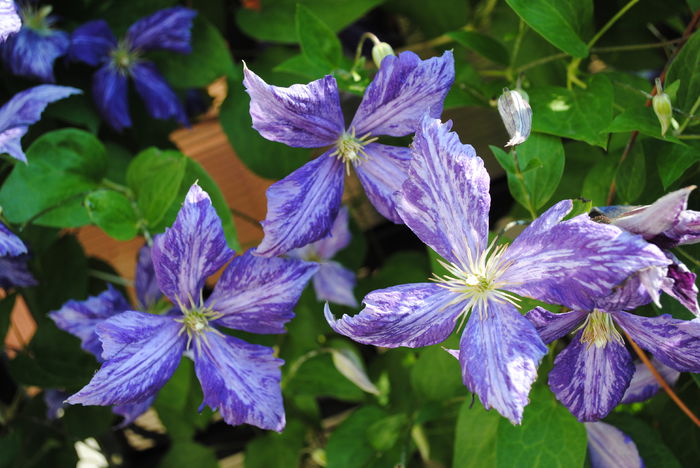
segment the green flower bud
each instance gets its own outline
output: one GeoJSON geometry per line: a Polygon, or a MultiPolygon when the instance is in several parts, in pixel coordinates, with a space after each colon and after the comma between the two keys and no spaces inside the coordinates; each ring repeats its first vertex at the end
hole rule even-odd
{"type": "Polygon", "coordinates": [[[387,56],[391,55],[395,55],[392,47],[388,43],[384,42],[379,42],[374,45],[372,49],[372,57],[375,65],[379,68],[383,59],[387,56]]]}
{"type": "Polygon", "coordinates": [[[514,146],[523,143],[529,136],[532,124],[532,111],[526,99],[517,91],[511,91],[504,87],[504,92],[499,98],[497,104],[498,110],[509,135],[510,139],[505,146],[514,146]]]}
{"type": "Polygon", "coordinates": [[[660,123],[662,136],[665,135],[670,125],[672,125],[673,117],[672,103],[669,96],[663,90],[659,79],[656,80],[656,87],[657,93],[652,99],[652,107],[660,123]]]}

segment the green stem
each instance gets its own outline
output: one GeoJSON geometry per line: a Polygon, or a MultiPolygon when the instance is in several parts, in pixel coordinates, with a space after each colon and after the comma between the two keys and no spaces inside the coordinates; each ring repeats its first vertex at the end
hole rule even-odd
{"type": "Polygon", "coordinates": [[[117,183],[105,178],[101,182],[102,186],[109,189],[121,193],[128,198],[131,203],[132,208],[138,219],[138,226],[144,237],[148,245],[152,247],[153,239],[147,227],[148,224],[136,200],[136,196],[131,188],[117,183]]]}
{"type": "Polygon", "coordinates": [[[698,109],[700,106],[700,96],[698,96],[698,97],[690,110],[689,114],[683,122],[679,127],[677,131],[678,134],[682,134],[682,133],[685,129],[691,120],[695,117],[695,113],[698,109]]]}
{"type": "Polygon", "coordinates": [[[675,249],[678,252],[687,259],[697,266],[700,266],[700,260],[697,259],[692,256],[677,246],[675,249]]]}
{"type": "Polygon", "coordinates": [[[511,151],[513,158],[516,178],[519,180],[527,205],[526,207],[528,210],[533,221],[537,218],[537,214],[533,207],[531,199],[526,187],[525,182],[524,176],[519,165],[519,161],[517,157],[517,152],[515,148],[511,151]]]}
{"type": "Polygon", "coordinates": [[[116,275],[105,272],[98,270],[92,269],[88,270],[89,275],[107,282],[114,284],[120,285],[125,287],[129,287],[133,286],[133,282],[129,280],[116,275]]]}
{"type": "Polygon", "coordinates": [[[523,38],[527,29],[526,25],[521,18],[519,22],[518,32],[515,39],[512,53],[510,59],[510,65],[506,71],[506,75],[509,81],[514,81],[515,77],[515,71],[512,67],[515,62],[520,50],[523,38]]]}
{"type": "Polygon", "coordinates": [[[381,42],[378,37],[374,34],[370,32],[366,32],[361,35],[356,50],[355,59],[353,65],[352,70],[355,70],[356,66],[357,66],[362,54],[362,50],[365,40],[370,39],[376,46],[381,42]]]}
{"type": "Polygon", "coordinates": [[[19,231],[22,232],[27,226],[43,216],[48,213],[63,206],[68,203],[80,198],[84,197],[90,193],[90,191],[87,191],[75,194],[63,200],[40,211],[34,215],[26,221],[20,226],[19,231]]]}
{"type": "Polygon", "coordinates": [[[281,388],[284,389],[289,382],[295,376],[302,364],[303,364],[310,359],[324,353],[330,352],[328,349],[322,348],[307,352],[298,358],[292,363],[286,376],[282,380],[281,384],[281,388]]]}
{"type": "Polygon", "coordinates": [[[134,195],[132,190],[128,187],[117,183],[105,178],[101,180],[101,185],[109,189],[119,192],[123,194],[129,198],[133,198],[134,195]]]}

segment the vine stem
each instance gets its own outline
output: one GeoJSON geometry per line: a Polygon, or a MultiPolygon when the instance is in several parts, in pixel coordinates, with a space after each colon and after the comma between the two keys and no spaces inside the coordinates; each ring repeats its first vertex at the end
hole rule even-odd
{"type": "Polygon", "coordinates": [[[685,129],[691,120],[695,117],[695,113],[698,109],[700,106],[700,96],[698,96],[691,109],[690,110],[689,114],[683,122],[679,127],[678,129],[678,133],[681,134],[685,129]]]}
{"type": "Polygon", "coordinates": [[[677,395],[670,386],[660,374],[646,354],[624,329],[623,332],[631,346],[635,352],[650,371],[659,384],[673,401],[688,417],[696,426],[700,427],[700,420],[685,404],[677,395]]]}
{"type": "Polygon", "coordinates": [[[528,206],[526,207],[528,210],[533,221],[537,218],[537,214],[533,206],[532,201],[526,187],[523,173],[522,173],[517,155],[517,150],[514,148],[511,153],[513,158],[514,166],[516,174],[516,177],[520,183],[524,195],[528,206]]]}

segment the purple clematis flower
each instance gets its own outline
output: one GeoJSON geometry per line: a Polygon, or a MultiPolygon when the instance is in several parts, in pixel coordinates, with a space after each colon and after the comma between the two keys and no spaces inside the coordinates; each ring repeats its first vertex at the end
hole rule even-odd
{"type": "Polygon", "coordinates": [[[571,332],[576,332],[570,344],[556,356],[553,368],[549,375],[549,384],[556,397],[581,421],[595,421],[604,417],[621,402],[633,378],[635,366],[617,325],[642,348],[652,353],[659,362],[680,372],[700,372],[700,321],[688,321],[675,319],[667,314],[656,317],[642,317],[627,312],[652,301],[651,297],[637,274],[609,295],[594,301],[593,307],[574,306],[572,311],[556,314],[539,307],[529,312],[526,316],[535,326],[543,341],[549,343],[571,332]]]}
{"type": "Polygon", "coordinates": [[[37,283],[27,266],[28,252],[26,245],[0,221],[0,288],[21,287],[27,287],[36,285],[37,283]]]}
{"type": "Polygon", "coordinates": [[[13,0],[0,0],[0,45],[11,35],[19,31],[22,25],[21,20],[18,14],[13,0]]]}
{"type": "Polygon", "coordinates": [[[68,403],[90,405],[119,405],[140,403],[153,396],[172,375],[185,351],[193,356],[196,373],[202,386],[205,404],[219,411],[228,424],[249,423],[265,429],[281,431],[285,424],[280,385],[280,359],[275,358],[272,348],[251,344],[220,332],[219,326],[255,333],[283,333],[285,322],[293,317],[292,310],[307,282],[319,268],[316,264],[290,259],[254,257],[248,253],[231,260],[235,253],[227,247],[222,226],[207,194],[196,183],[191,188],[173,226],[153,241],[152,258],[160,290],[177,306],[177,310],[162,316],[134,311],[123,312],[97,325],[96,332],[102,344],[103,365],[87,386],[68,399],[68,403]],[[229,262],[212,293],[205,301],[203,294],[204,280],[229,262]]]}
{"type": "Polygon", "coordinates": [[[588,451],[592,468],[611,468],[615,467],[634,468],[643,468],[645,465],[643,460],[639,454],[636,444],[629,436],[610,424],[599,422],[585,423],[588,440],[588,451]]]}
{"type": "Polygon", "coordinates": [[[323,155],[306,164],[269,188],[267,192],[268,208],[266,219],[263,223],[264,237],[254,254],[267,257],[279,255],[327,236],[340,207],[345,173],[353,166],[370,200],[381,214],[397,224],[401,222],[392,196],[404,180],[410,154],[409,149],[375,143],[379,135],[403,136],[413,133],[419,125],[420,119],[426,112],[433,117],[440,117],[444,99],[454,79],[454,66],[452,53],[448,51],[441,56],[422,61],[413,52],[404,52],[397,56],[385,56],[376,76],[369,86],[349,127],[345,127],[336,80],[330,75],[307,84],[282,88],[269,85],[246,67],[244,83],[251,97],[250,110],[254,128],[265,138],[295,147],[316,148],[331,146],[323,155]]]}
{"type": "Polygon", "coordinates": [[[408,176],[397,196],[397,210],[408,227],[421,239],[445,259],[444,265],[449,275],[435,278],[433,283],[406,284],[372,292],[363,299],[365,307],[358,315],[335,320],[326,304],[326,317],[334,330],[361,343],[385,347],[422,347],[442,342],[451,334],[458,320],[472,313],[461,336],[459,356],[464,384],[477,395],[487,409],[493,407],[514,423],[519,423],[540,361],[547,349],[534,327],[517,309],[518,295],[569,307],[593,306],[589,294],[608,294],[614,286],[642,268],[669,263],[658,248],[617,228],[596,223],[583,215],[561,222],[573,206],[570,200],[559,202],[528,226],[518,238],[509,245],[488,244],[489,178],[482,161],[470,145],[462,145],[448,123],[426,118],[416,133],[408,176]]]}
{"type": "Polygon", "coordinates": [[[339,212],[330,231],[330,236],[300,248],[292,250],[287,254],[291,257],[319,263],[319,269],[312,279],[317,298],[322,301],[328,301],[338,304],[356,307],[357,303],[353,290],[356,283],[355,273],[342,266],[340,263],[330,260],[336,253],[344,248],[349,244],[351,237],[348,225],[349,219],[349,210],[344,206],[339,212]]]}
{"type": "Polygon", "coordinates": [[[10,36],[0,47],[3,61],[10,69],[14,75],[51,83],[55,82],[53,70],[55,61],[67,53],[70,42],[68,34],[63,31],[52,29],[56,18],[50,15],[52,7],[47,5],[37,9],[32,3],[28,3],[19,10],[23,19],[21,29],[15,34],[10,36]]]}
{"type": "Polygon", "coordinates": [[[142,58],[145,52],[157,50],[165,50],[186,54],[191,52],[190,37],[192,22],[197,13],[193,10],[181,6],[161,10],[139,20],[130,26],[124,38],[118,42],[105,21],[97,20],[86,23],[75,30],[72,35],[69,53],[71,58],[99,68],[93,78],[92,92],[97,108],[110,126],[119,131],[132,125],[128,107],[128,78],[131,77],[138,93],[144,101],[147,109],[153,118],[160,119],[174,118],[184,125],[189,125],[184,108],[178,98],[152,62],[142,58]]]}
{"type": "MultiPolygon", "coordinates": [[[[669,249],[686,244],[700,243],[700,212],[687,209],[687,200],[695,185],[669,193],[650,205],[638,207],[628,206],[615,206],[595,208],[606,217],[605,221],[631,232],[642,235],[646,240],[664,249],[669,249]]],[[[645,276],[649,291],[660,289],[675,298],[696,316],[700,316],[700,306],[697,301],[698,291],[696,284],[696,276],[674,255],[666,250],[666,254],[672,263],[668,268],[665,275],[660,275],[659,271],[649,270],[645,276]]],[[[658,295],[652,298],[658,303],[658,295]]]]}
{"type": "Polygon", "coordinates": [[[47,105],[53,102],[83,92],[78,89],[69,87],[50,85],[40,85],[20,92],[15,95],[0,108],[0,154],[7,153],[14,158],[26,163],[26,157],[21,146],[21,139],[28,130],[29,126],[37,122],[47,105]]]}

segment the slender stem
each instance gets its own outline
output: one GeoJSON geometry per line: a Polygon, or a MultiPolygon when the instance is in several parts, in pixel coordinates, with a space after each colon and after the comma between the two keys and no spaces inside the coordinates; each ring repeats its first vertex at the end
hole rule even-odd
{"type": "Polygon", "coordinates": [[[89,275],[107,282],[127,287],[133,286],[133,282],[125,278],[120,277],[120,276],[94,269],[89,269],[88,271],[89,275]]]}
{"type": "Polygon", "coordinates": [[[630,0],[627,4],[620,9],[594,36],[587,44],[587,47],[590,49],[611,27],[631,8],[640,1],[638,0],[630,0]]]}
{"type": "Polygon", "coordinates": [[[558,53],[538,59],[523,65],[515,69],[515,73],[518,74],[526,70],[560,59],[564,58],[569,55],[565,53],[558,53]]]}
{"type": "Polygon", "coordinates": [[[85,191],[73,195],[63,200],[40,211],[34,215],[20,226],[19,231],[22,232],[27,226],[31,224],[35,221],[48,213],[65,205],[75,200],[83,197],[90,193],[90,191],[85,191]]]}
{"type": "Polygon", "coordinates": [[[284,389],[290,380],[295,376],[302,364],[303,364],[310,359],[319,355],[323,353],[330,352],[328,349],[322,348],[320,349],[312,350],[304,354],[298,358],[292,363],[286,376],[282,380],[281,384],[281,388],[284,389]]]}
{"type": "Polygon", "coordinates": [[[700,266],[700,260],[697,259],[692,256],[679,247],[676,247],[676,251],[678,252],[687,259],[693,263],[697,266],[700,266]]]}
{"type": "Polygon", "coordinates": [[[358,43],[356,50],[355,58],[352,69],[354,70],[358,63],[362,54],[362,50],[364,43],[366,39],[370,39],[376,45],[381,42],[376,35],[370,32],[364,32],[361,36],[358,43]]]}
{"type": "MultiPolygon", "coordinates": [[[[633,131],[622,153],[618,162],[618,169],[624,161],[628,156],[632,149],[636,141],[639,131],[633,131]]],[[[611,205],[615,197],[616,191],[616,182],[614,176],[609,189],[607,200],[607,205],[611,205]]]]}
{"type": "Polygon", "coordinates": [[[700,139],[700,134],[692,134],[690,135],[677,135],[676,138],[680,139],[695,140],[700,139]]]}
{"type": "Polygon", "coordinates": [[[685,129],[691,120],[695,117],[695,113],[698,109],[700,106],[700,96],[698,96],[698,97],[690,110],[689,114],[683,122],[679,127],[677,131],[678,134],[681,134],[685,129]]]}
{"type": "Polygon", "coordinates": [[[514,42],[513,49],[511,56],[511,64],[515,63],[515,60],[518,56],[527,27],[521,18],[519,22],[518,32],[514,42]]]}
{"type": "MultiPolygon", "coordinates": [[[[455,39],[445,34],[434,38],[423,42],[413,44],[396,50],[398,52],[409,50],[414,51],[419,51],[432,48],[451,43],[455,39]]],[[[462,30],[468,30],[468,26],[463,26],[465,27],[459,28],[462,30]]]]}
{"type": "Polygon", "coordinates": [[[526,200],[527,206],[526,206],[531,216],[532,220],[536,220],[537,215],[532,204],[532,201],[526,187],[525,182],[524,176],[521,170],[517,156],[517,150],[514,148],[511,153],[513,157],[515,172],[515,174],[520,183],[524,195],[526,200]]]}
{"type": "Polygon", "coordinates": [[[635,352],[650,371],[659,384],[674,402],[688,417],[696,426],[700,427],[700,420],[685,404],[677,395],[661,375],[649,359],[646,354],[624,329],[623,332],[631,346],[635,352]]]}
{"type": "Polygon", "coordinates": [[[649,49],[664,47],[676,44],[681,41],[681,38],[677,38],[675,39],[653,43],[637,44],[633,44],[617,46],[612,46],[596,47],[590,48],[591,52],[600,53],[604,53],[626,51],[644,50],[649,49]]]}
{"type": "Polygon", "coordinates": [[[253,217],[243,212],[237,210],[233,208],[230,208],[231,213],[235,216],[239,217],[244,220],[251,224],[260,229],[262,229],[262,227],[259,220],[257,220],[253,217]]]}

